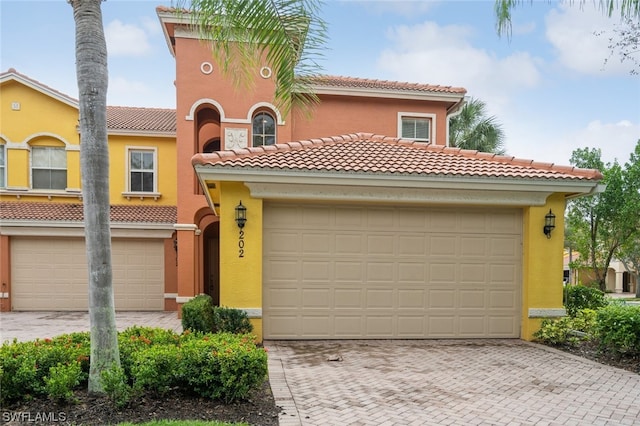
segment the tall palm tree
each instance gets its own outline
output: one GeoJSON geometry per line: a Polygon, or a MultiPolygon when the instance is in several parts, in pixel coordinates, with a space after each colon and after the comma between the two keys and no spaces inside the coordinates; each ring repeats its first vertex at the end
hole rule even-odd
{"type": "MultiPolygon", "coordinates": [[[[107,52],[101,10],[101,0],[67,0],[73,9],[76,34],[76,66],[79,96],[82,189],[89,278],[89,308],[91,339],[90,375],[88,388],[90,393],[104,393],[101,378],[102,372],[120,366],[112,280],[109,183],[109,156],[107,140],[106,101],[108,83],[107,52]]],[[[228,53],[232,50],[237,61],[224,64],[223,69],[228,69],[242,83],[260,57],[264,54],[275,71],[276,98],[287,112],[292,102],[313,100],[313,96],[301,95],[298,99],[292,98],[292,93],[306,93],[305,89],[295,77],[294,70],[302,75],[314,68],[313,53],[320,49],[326,34],[324,22],[317,16],[318,2],[313,0],[194,0],[189,7],[197,27],[207,39],[215,41],[216,53],[228,53]],[[246,43],[233,43],[241,39],[246,43]]]]}
{"type": "Polygon", "coordinates": [[[90,393],[102,393],[101,372],[120,365],[119,350],[118,345],[112,279],[109,184],[109,156],[107,140],[106,102],[108,82],[107,52],[102,21],[101,0],[68,0],[73,8],[76,36],[76,69],[79,92],[80,154],[86,249],[89,275],[89,310],[91,341],[90,368],[88,389],[90,393]]]}
{"type": "Polygon", "coordinates": [[[501,125],[494,116],[487,117],[486,106],[483,101],[477,99],[471,98],[462,108],[459,114],[451,118],[449,130],[449,142],[450,146],[459,148],[493,153],[501,155],[505,153],[504,146],[504,133],[501,125]]]}

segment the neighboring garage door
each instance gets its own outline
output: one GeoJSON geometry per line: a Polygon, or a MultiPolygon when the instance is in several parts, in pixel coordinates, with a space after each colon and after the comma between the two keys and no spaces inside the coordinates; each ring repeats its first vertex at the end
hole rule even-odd
{"type": "Polygon", "coordinates": [[[263,326],[265,339],[423,338],[511,338],[520,336],[522,216],[520,209],[424,208],[364,206],[337,206],[264,202],[263,326]]]}
{"type": "MultiPolygon", "coordinates": [[[[88,298],[86,254],[84,239],[74,238],[11,237],[12,310],[88,310],[88,298]]],[[[164,310],[164,257],[163,242],[159,240],[114,239],[112,243],[112,260],[115,306],[117,310],[164,310]]]]}

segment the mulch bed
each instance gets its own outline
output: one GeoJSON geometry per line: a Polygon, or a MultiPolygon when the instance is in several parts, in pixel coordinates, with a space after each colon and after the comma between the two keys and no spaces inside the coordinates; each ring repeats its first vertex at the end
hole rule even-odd
{"type": "Polygon", "coordinates": [[[28,424],[33,425],[111,425],[123,422],[139,423],[163,419],[188,420],[214,420],[232,422],[244,422],[251,425],[264,426],[278,425],[278,415],[281,409],[276,406],[269,383],[265,382],[262,387],[253,392],[248,399],[227,404],[197,397],[192,395],[172,394],[161,398],[147,395],[131,402],[128,407],[117,411],[108,399],[88,396],[86,392],[76,392],[76,403],[60,405],[45,399],[37,399],[9,407],[2,407],[1,411],[0,423],[12,425],[28,424]],[[12,415],[15,420],[6,422],[12,415]],[[22,416],[20,422],[16,416],[22,416]]]}

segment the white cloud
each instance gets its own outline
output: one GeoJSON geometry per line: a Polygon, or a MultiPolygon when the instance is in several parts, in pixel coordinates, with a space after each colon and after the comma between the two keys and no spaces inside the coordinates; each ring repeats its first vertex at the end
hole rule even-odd
{"type": "Polygon", "coordinates": [[[635,147],[636,143],[640,138],[640,123],[632,123],[626,120],[614,123],[604,123],[599,120],[595,120],[587,124],[586,127],[564,137],[567,144],[579,147],[600,148],[602,152],[602,159],[605,163],[613,162],[616,158],[621,165],[627,162],[635,147]]]}
{"type": "Polygon", "coordinates": [[[557,128],[541,126],[522,120],[515,120],[509,117],[505,124],[505,130],[509,135],[506,148],[508,154],[516,157],[558,164],[569,165],[572,152],[579,148],[599,148],[601,152],[601,158],[605,163],[613,162],[616,158],[621,165],[627,162],[631,153],[635,148],[636,143],[640,137],[640,122],[635,124],[626,120],[617,122],[607,123],[597,120],[586,123],[581,127],[558,132],[557,128]]]}
{"type": "Polygon", "coordinates": [[[175,94],[174,90],[175,88],[169,85],[162,86],[161,91],[156,87],[151,87],[148,83],[129,79],[119,76],[114,77],[110,77],[107,99],[107,104],[111,106],[138,106],[166,108],[174,108],[175,94]]]}
{"type": "Polygon", "coordinates": [[[526,23],[516,24],[514,23],[512,26],[512,34],[515,36],[519,36],[533,33],[536,29],[537,27],[536,23],[532,21],[526,23]]]}
{"type": "Polygon", "coordinates": [[[487,104],[492,115],[498,115],[508,108],[511,96],[520,90],[535,87],[540,81],[540,59],[532,57],[528,52],[516,52],[504,57],[499,57],[493,52],[474,46],[471,42],[474,36],[473,29],[467,26],[455,25],[441,26],[434,22],[426,22],[415,26],[400,26],[388,30],[388,38],[394,42],[394,46],[381,52],[378,61],[378,66],[396,80],[467,87],[470,95],[481,99],[487,104]]]}
{"type": "Polygon", "coordinates": [[[604,72],[611,74],[627,74],[631,68],[630,63],[620,63],[615,52],[605,67],[604,61],[611,56],[610,38],[616,34],[612,31],[618,22],[618,18],[609,18],[600,11],[592,7],[581,8],[564,4],[557,9],[553,9],[546,17],[546,37],[553,46],[556,52],[558,60],[562,65],[571,70],[587,74],[600,74],[604,72]]]}
{"type": "Polygon", "coordinates": [[[134,25],[124,23],[116,19],[108,24],[105,28],[105,35],[107,44],[107,48],[109,55],[116,56],[143,56],[147,54],[151,51],[151,46],[148,40],[147,34],[144,29],[134,25]]]}

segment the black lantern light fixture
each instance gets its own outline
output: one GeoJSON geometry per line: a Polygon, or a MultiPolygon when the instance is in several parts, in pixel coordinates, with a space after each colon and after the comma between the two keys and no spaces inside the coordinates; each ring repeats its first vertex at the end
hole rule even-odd
{"type": "Polygon", "coordinates": [[[235,208],[235,220],[238,226],[238,227],[242,229],[245,225],[247,219],[246,218],[246,207],[242,204],[241,200],[239,204],[235,208]]]}
{"type": "Polygon", "coordinates": [[[547,213],[545,216],[545,222],[543,230],[544,234],[546,235],[549,240],[551,236],[551,232],[555,227],[555,220],[556,216],[552,212],[550,208],[548,215],[547,213]]]}

